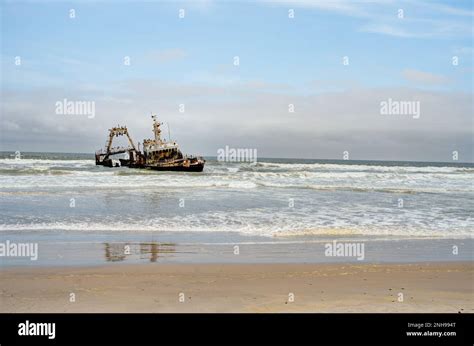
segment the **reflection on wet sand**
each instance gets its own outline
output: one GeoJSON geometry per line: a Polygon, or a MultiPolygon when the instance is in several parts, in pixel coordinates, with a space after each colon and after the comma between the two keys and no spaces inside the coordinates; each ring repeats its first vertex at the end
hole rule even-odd
{"type": "Polygon", "coordinates": [[[149,242],[147,243],[104,243],[105,247],[105,259],[109,262],[117,262],[126,260],[127,258],[132,259],[150,260],[150,262],[157,262],[158,257],[175,252],[175,244],[171,243],[165,243],[149,242]]]}

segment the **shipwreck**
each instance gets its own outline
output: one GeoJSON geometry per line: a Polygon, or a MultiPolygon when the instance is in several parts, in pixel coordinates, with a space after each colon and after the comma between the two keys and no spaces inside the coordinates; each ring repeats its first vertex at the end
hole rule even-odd
{"type": "Polygon", "coordinates": [[[143,151],[140,150],[140,142],[136,147],[131,137],[126,126],[119,126],[109,129],[109,134],[104,149],[96,150],[95,157],[96,165],[100,165],[108,167],[115,167],[126,166],[132,168],[139,168],[166,171],[179,171],[202,172],[204,167],[205,161],[201,156],[195,156],[183,155],[178,145],[175,141],[166,141],[161,138],[161,124],[157,119],[157,115],[152,115],[154,139],[145,139],[143,142],[143,151]],[[113,139],[120,136],[126,136],[129,144],[127,147],[113,147],[113,139]],[[121,158],[115,158],[121,154],[126,154],[121,158]]]}

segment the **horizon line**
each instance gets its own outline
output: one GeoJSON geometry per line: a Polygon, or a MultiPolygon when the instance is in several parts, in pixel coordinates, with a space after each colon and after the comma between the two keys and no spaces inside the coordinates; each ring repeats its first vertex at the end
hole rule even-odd
{"type": "MultiPolygon", "coordinates": [[[[336,159],[332,158],[328,159],[316,158],[309,158],[287,157],[260,157],[260,159],[280,159],[303,160],[308,160],[331,161],[353,161],[384,162],[397,162],[420,163],[435,163],[458,164],[474,164],[474,160],[472,161],[429,161],[407,160],[394,160],[372,159],[336,159]]],[[[65,152],[43,151],[19,151],[26,153],[38,153],[61,154],[71,154],[90,155],[94,155],[94,153],[88,152],[65,152]]],[[[0,153],[14,153],[19,150],[0,150],[0,153]]],[[[206,157],[213,158],[217,158],[217,156],[207,155],[202,155],[205,159],[206,157]]]]}

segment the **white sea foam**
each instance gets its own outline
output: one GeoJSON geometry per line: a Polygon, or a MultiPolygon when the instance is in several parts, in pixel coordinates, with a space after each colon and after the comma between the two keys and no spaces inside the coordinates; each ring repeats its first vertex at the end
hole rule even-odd
{"type": "Polygon", "coordinates": [[[93,231],[110,232],[114,231],[231,232],[247,235],[274,237],[333,235],[349,235],[415,237],[471,237],[474,227],[472,217],[474,190],[473,181],[474,167],[398,166],[310,163],[274,163],[260,162],[256,164],[208,162],[203,173],[158,172],[138,169],[97,167],[93,160],[78,160],[0,159],[0,195],[6,208],[6,216],[0,216],[0,231],[93,231]],[[91,210],[83,211],[87,219],[68,210],[70,197],[79,198],[77,210],[81,211],[81,198],[107,211],[102,215],[90,214],[91,210]],[[186,214],[177,216],[179,210],[171,209],[165,212],[161,206],[171,203],[177,207],[177,200],[186,195],[186,214]],[[133,211],[112,203],[119,198],[130,198],[130,202],[139,204],[133,211]],[[405,204],[401,210],[397,206],[397,201],[401,196],[405,204]],[[54,211],[50,213],[42,213],[36,206],[54,211]],[[288,208],[289,199],[294,199],[295,208],[288,208]],[[218,198],[223,198],[225,209],[221,208],[218,198]],[[192,199],[200,198],[193,207],[192,199]]]}
{"type": "Polygon", "coordinates": [[[198,188],[220,188],[243,189],[268,188],[292,188],[334,191],[343,190],[358,192],[420,193],[474,192],[471,173],[454,175],[440,174],[405,174],[383,173],[374,174],[358,172],[284,172],[280,173],[270,172],[239,172],[228,174],[205,173],[196,175],[170,174],[155,173],[148,171],[141,173],[130,173],[141,170],[130,170],[126,168],[115,170],[111,169],[103,170],[46,170],[41,167],[41,173],[31,171],[31,167],[14,175],[0,168],[0,190],[18,190],[58,188],[85,188],[108,189],[112,188],[129,189],[152,188],[177,188],[181,187],[198,188]]]}
{"type": "Polygon", "coordinates": [[[405,238],[421,237],[426,238],[472,238],[473,229],[460,229],[447,232],[441,229],[411,229],[391,227],[312,227],[300,225],[296,228],[292,225],[285,224],[279,225],[261,226],[248,224],[244,225],[234,226],[223,224],[208,225],[196,222],[191,224],[183,221],[177,222],[170,222],[170,220],[157,220],[150,222],[139,223],[115,222],[60,222],[17,224],[0,224],[0,232],[12,231],[16,232],[23,231],[64,231],[69,232],[73,231],[84,232],[201,232],[205,233],[220,232],[230,232],[248,236],[277,237],[320,236],[375,236],[405,238]]]}

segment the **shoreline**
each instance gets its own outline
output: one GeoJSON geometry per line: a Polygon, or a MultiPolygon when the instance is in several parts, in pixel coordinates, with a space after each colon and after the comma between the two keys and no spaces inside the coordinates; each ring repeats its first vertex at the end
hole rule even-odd
{"type": "Polygon", "coordinates": [[[374,238],[351,236],[333,236],[278,238],[249,237],[229,233],[213,234],[205,234],[197,232],[169,233],[165,232],[155,233],[140,232],[134,233],[68,233],[66,241],[63,232],[29,232],[13,234],[6,232],[0,235],[0,243],[10,242],[32,244],[37,244],[37,260],[32,260],[28,257],[0,257],[1,265],[5,267],[55,267],[59,263],[64,266],[78,267],[85,266],[100,266],[111,263],[136,264],[146,263],[175,264],[238,263],[242,264],[289,263],[311,263],[315,264],[346,263],[362,264],[369,263],[459,262],[473,260],[472,251],[474,247],[474,238],[440,239],[408,239],[374,238]],[[356,246],[363,246],[363,253],[351,256],[328,256],[326,249],[328,244],[332,245],[335,241],[340,244],[352,244],[356,246]]]}
{"type": "Polygon", "coordinates": [[[6,312],[212,312],[419,312],[474,313],[473,289],[474,267],[473,262],[431,262],[426,263],[372,264],[365,263],[299,264],[134,264],[70,267],[41,267],[3,268],[0,272],[2,279],[0,311],[6,312]],[[70,301],[73,293],[75,302],[70,301]]]}

